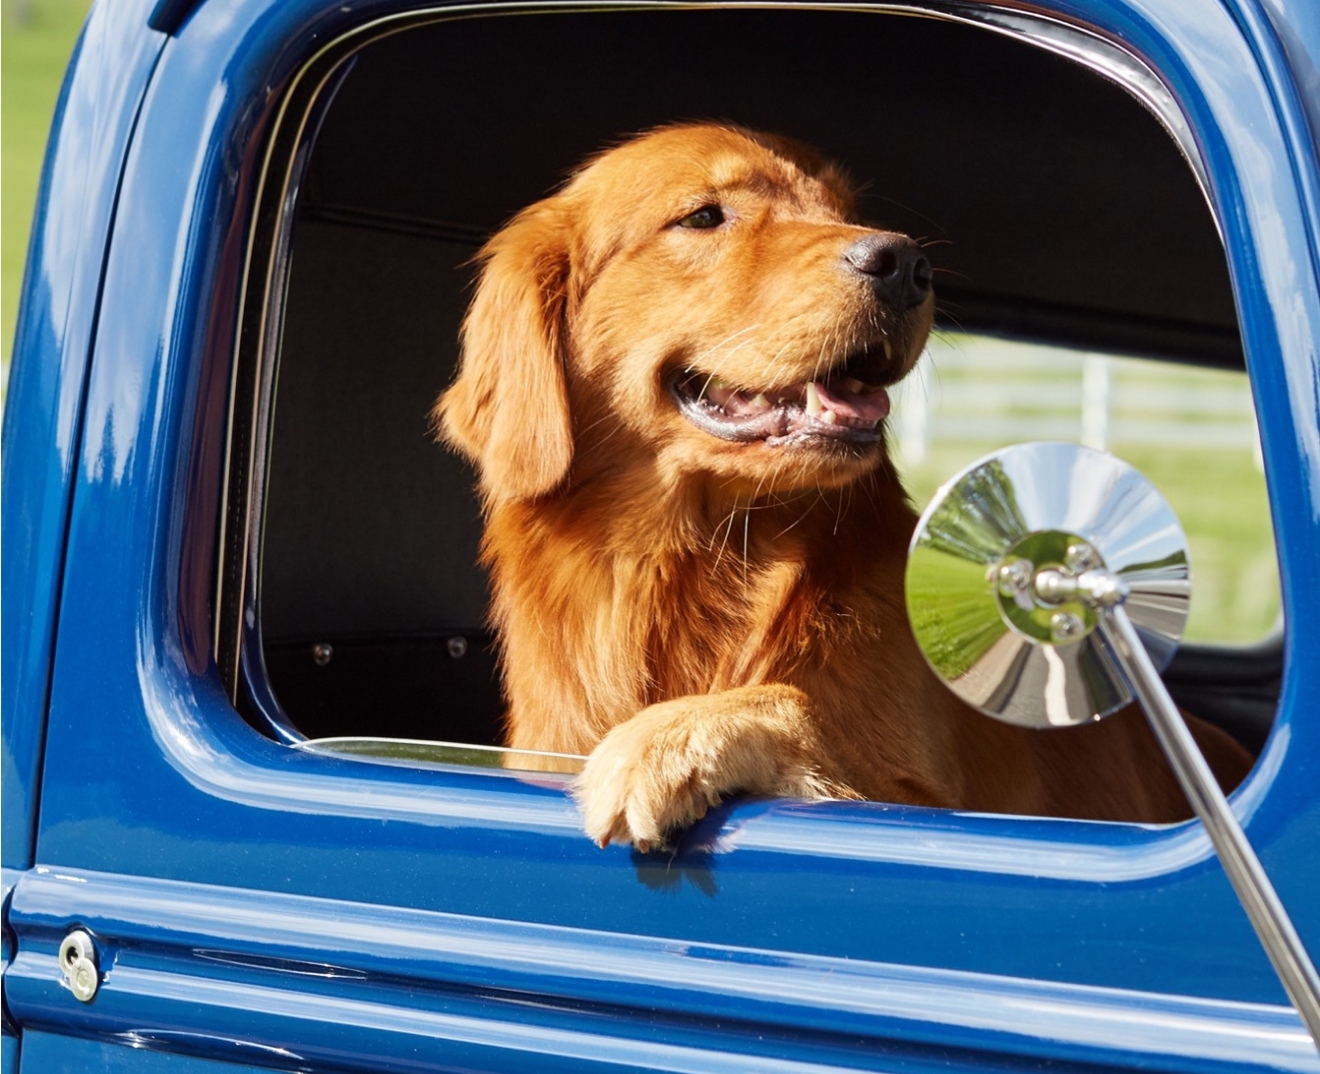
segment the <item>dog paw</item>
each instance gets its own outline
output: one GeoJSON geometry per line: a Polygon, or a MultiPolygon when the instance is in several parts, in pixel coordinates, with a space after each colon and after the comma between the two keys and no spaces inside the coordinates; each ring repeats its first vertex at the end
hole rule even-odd
{"type": "Polygon", "coordinates": [[[586,834],[602,847],[614,843],[633,844],[640,852],[669,849],[675,836],[701,818],[735,787],[720,788],[718,779],[695,758],[661,757],[634,740],[635,736],[608,737],[591,755],[575,787],[586,834]]]}
{"type": "Polygon", "coordinates": [[[674,836],[697,821],[726,796],[739,792],[811,798],[833,797],[803,745],[801,704],[778,693],[757,700],[774,704],[740,705],[726,694],[682,698],[650,707],[612,730],[592,752],[574,787],[586,833],[603,848],[611,843],[630,843],[643,852],[671,847],[674,836]]]}

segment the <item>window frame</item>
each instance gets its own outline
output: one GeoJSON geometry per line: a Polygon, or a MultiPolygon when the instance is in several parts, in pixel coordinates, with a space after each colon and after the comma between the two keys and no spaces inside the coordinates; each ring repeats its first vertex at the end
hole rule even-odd
{"type": "MultiPolygon", "coordinates": [[[[388,35],[451,19],[503,17],[512,14],[546,17],[558,12],[608,12],[611,7],[579,0],[524,5],[491,3],[414,9],[366,21],[327,41],[297,70],[285,92],[263,160],[245,267],[240,331],[236,341],[226,457],[226,477],[215,600],[219,622],[214,634],[214,656],[231,699],[249,721],[277,740],[300,746],[305,740],[272,691],[265,669],[257,591],[261,570],[263,508],[293,232],[300,190],[318,130],[361,49],[388,35]]],[[[1195,176],[1222,243],[1224,234],[1197,139],[1175,96],[1153,68],[1133,52],[1083,25],[993,6],[931,0],[905,0],[901,3],[812,5],[812,10],[870,11],[883,16],[922,15],[975,26],[1059,55],[1121,86],[1165,129],[1195,176]]],[[[1285,642],[1281,627],[1254,645],[1241,647],[1244,656],[1281,653],[1285,642]]],[[[683,11],[687,6],[665,0],[642,0],[626,10],[683,11]]],[[[757,5],[768,10],[796,10],[802,5],[788,0],[757,5]]],[[[704,5],[710,10],[736,10],[746,7],[735,0],[704,5]]],[[[1192,644],[1185,649],[1204,656],[1221,646],[1192,644]]]]}
{"type": "MultiPolygon", "coordinates": [[[[148,96],[126,178],[106,279],[70,539],[57,671],[53,693],[38,859],[75,872],[159,876],[169,883],[237,886],[299,898],[380,903],[454,915],[478,930],[497,918],[629,937],[665,937],[697,967],[702,943],[749,949],[805,952],[917,968],[932,982],[947,972],[1046,978],[1067,988],[1132,988],[1113,1009],[1137,1011],[1153,991],[1265,1004],[1277,1023],[1277,986],[1196,825],[1147,826],[969,815],[874,803],[739,802],[696,831],[685,862],[657,864],[618,848],[599,853],[582,836],[564,778],[446,767],[391,767],[305,754],[237,719],[212,638],[217,509],[227,473],[226,533],[248,532],[241,506],[253,496],[240,456],[258,434],[251,382],[231,364],[234,309],[244,333],[279,323],[242,285],[243,275],[268,270],[278,246],[258,244],[263,218],[253,177],[271,172],[257,157],[279,109],[322,40],[346,40],[360,14],[289,2],[256,32],[256,3],[225,14],[202,7],[167,50],[148,96]],[[174,132],[199,116],[194,102],[167,99],[190,62],[192,85],[219,86],[230,72],[237,89],[206,117],[204,135],[233,152],[180,153],[174,132]],[[130,226],[154,212],[167,216],[152,233],[176,259],[143,282],[130,226]],[[159,389],[126,402],[123,363],[131,363],[129,382],[159,389]],[[667,875],[679,884],[661,896],[645,887],[667,875]],[[66,761],[97,757],[93,778],[66,761]],[[713,879],[729,893],[717,900],[698,888],[713,879]],[[278,103],[259,106],[269,86],[285,87],[278,103]],[[239,182],[223,167],[238,158],[239,182]]],[[[1082,12],[1062,0],[1058,7],[1105,24],[1168,61],[1210,166],[1206,169],[1227,238],[1261,423],[1289,602],[1317,540],[1302,483],[1320,473],[1320,452],[1298,430],[1314,365],[1303,345],[1320,319],[1315,288],[1303,289],[1298,324],[1276,325],[1268,299],[1297,292],[1296,277],[1317,271],[1308,250],[1270,262],[1252,257],[1259,246],[1287,256],[1290,239],[1257,239],[1266,205],[1311,236],[1293,179],[1276,171],[1250,191],[1239,185],[1241,140],[1231,150],[1186,64],[1155,24],[1162,0],[1082,12]]],[[[1298,718],[1318,672],[1290,658],[1279,722],[1259,766],[1233,800],[1290,910],[1303,908],[1310,873],[1291,858],[1318,806],[1307,775],[1317,733],[1298,718]]],[[[1286,147],[1254,68],[1237,76],[1258,90],[1250,100],[1216,100],[1225,115],[1262,120],[1264,145],[1286,147]]],[[[1316,653],[1315,627],[1301,621],[1286,641],[1291,653],[1316,653]]],[[[971,1028],[947,1008],[941,1014],[970,1032],[1004,1032],[1008,1014],[971,1028]]],[[[1206,1045],[1182,1037],[1178,1043],[1201,1055],[1206,1045]]]]}

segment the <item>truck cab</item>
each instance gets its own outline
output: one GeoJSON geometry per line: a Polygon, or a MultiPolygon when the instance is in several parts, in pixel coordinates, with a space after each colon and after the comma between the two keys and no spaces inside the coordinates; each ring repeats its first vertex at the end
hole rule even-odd
{"type": "Polygon", "coordinates": [[[1183,516],[1204,600],[1164,679],[1177,702],[1232,734],[1257,760],[1229,801],[1309,951],[1320,948],[1320,307],[1320,16],[1308,0],[901,0],[881,3],[429,2],[410,0],[98,0],[87,21],[57,109],[36,216],[4,418],[3,617],[4,1074],[89,1071],[586,1071],[1025,1070],[1320,1071],[1320,1055],[1276,979],[1199,821],[1151,825],[967,813],[888,803],[731,798],[666,854],[596,846],[583,836],[568,773],[526,770],[501,750],[499,639],[488,629],[473,473],[436,443],[427,415],[455,369],[474,256],[489,233],[609,141],[668,121],[717,117],[819,145],[864,184],[867,216],[924,240],[936,270],[937,328],[929,357],[896,402],[890,440],[918,500],[970,457],[1007,439],[1092,439],[1141,465],[1183,516]],[[1193,398],[1208,401],[1175,437],[1154,427],[1193,398]]]}

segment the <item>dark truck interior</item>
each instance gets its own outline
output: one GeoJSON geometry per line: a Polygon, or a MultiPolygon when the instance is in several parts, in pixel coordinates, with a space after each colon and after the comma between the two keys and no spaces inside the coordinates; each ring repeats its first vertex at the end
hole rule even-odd
{"type": "MultiPolygon", "coordinates": [[[[485,236],[521,207],[548,193],[579,161],[623,135],[676,119],[722,119],[796,136],[840,160],[865,184],[864,210],[874,223],[931,241],[942,326],[1234,368],[1244,362],[1222,245],[1194,173],[1162,125],[1127,91],[1069,59],[982,27],[921,17],[802,9],[562,13],[457,19],[411,26],[359,50],[325,114],[300,188],[293,231],[261,536],[257,652],[283,723],[311,738],[352,735],[497,744],[501,709],[498,669],[485,621],[486,583],[476,563],[480,528],[471,472],[429,434],[429,408],[453,374],[472,258],[485,236]]],[[[1258,750],[1270,726],[1280,682],[1279,646],[1224,652],[1186,646],[1167,677],[1180,701],[1258,750]]]]}

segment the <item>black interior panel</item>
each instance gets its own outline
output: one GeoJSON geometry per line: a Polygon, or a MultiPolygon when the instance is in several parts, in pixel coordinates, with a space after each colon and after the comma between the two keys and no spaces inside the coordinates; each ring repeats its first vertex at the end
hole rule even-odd
{"type": "Polygon", "coordinates": [[[274,414],[262,568],[261,619],[266,638],[420,633],[479,627],[485,618],[486,584],[476,566],[480,522],[466,465],[434,441],[428,412],[453,372],[458,324],[466,301],[470,246],[381,230],[301,221],[297,227],[274,414]]]}
{"type": "Polygon", "coordinates": [[[265,646],[266,671],[284,706],[293,706],[298,728],[310,738],[361,736],[493,744],[498,742],[502,707],[494,644],[486,632],[409,635],[383,634],[372,637],[333,636],[333,640],[293,639],[265,646]]]}
{"type": "Polygon", "coordinates": [[[577,163],[621,136],[672,120],[725,119],[798,137],[844,163],[865,188],[864,211],[874,222],[932,241],[941,309],[948,323],[1026,334],[1107,349],[1240,364],[1240,346],[1222,248],[1205,199],[1173,139],[1126,91],[1072,62],[995,33],[947,21],[874,14],[799,10],[598,13],[482,18],[442,23],[386,38],[360,54],[321,133],[311,169],[308,211],[361,216],[401,226],[459,225],[484,234],[555,186],[577,163]]]}

